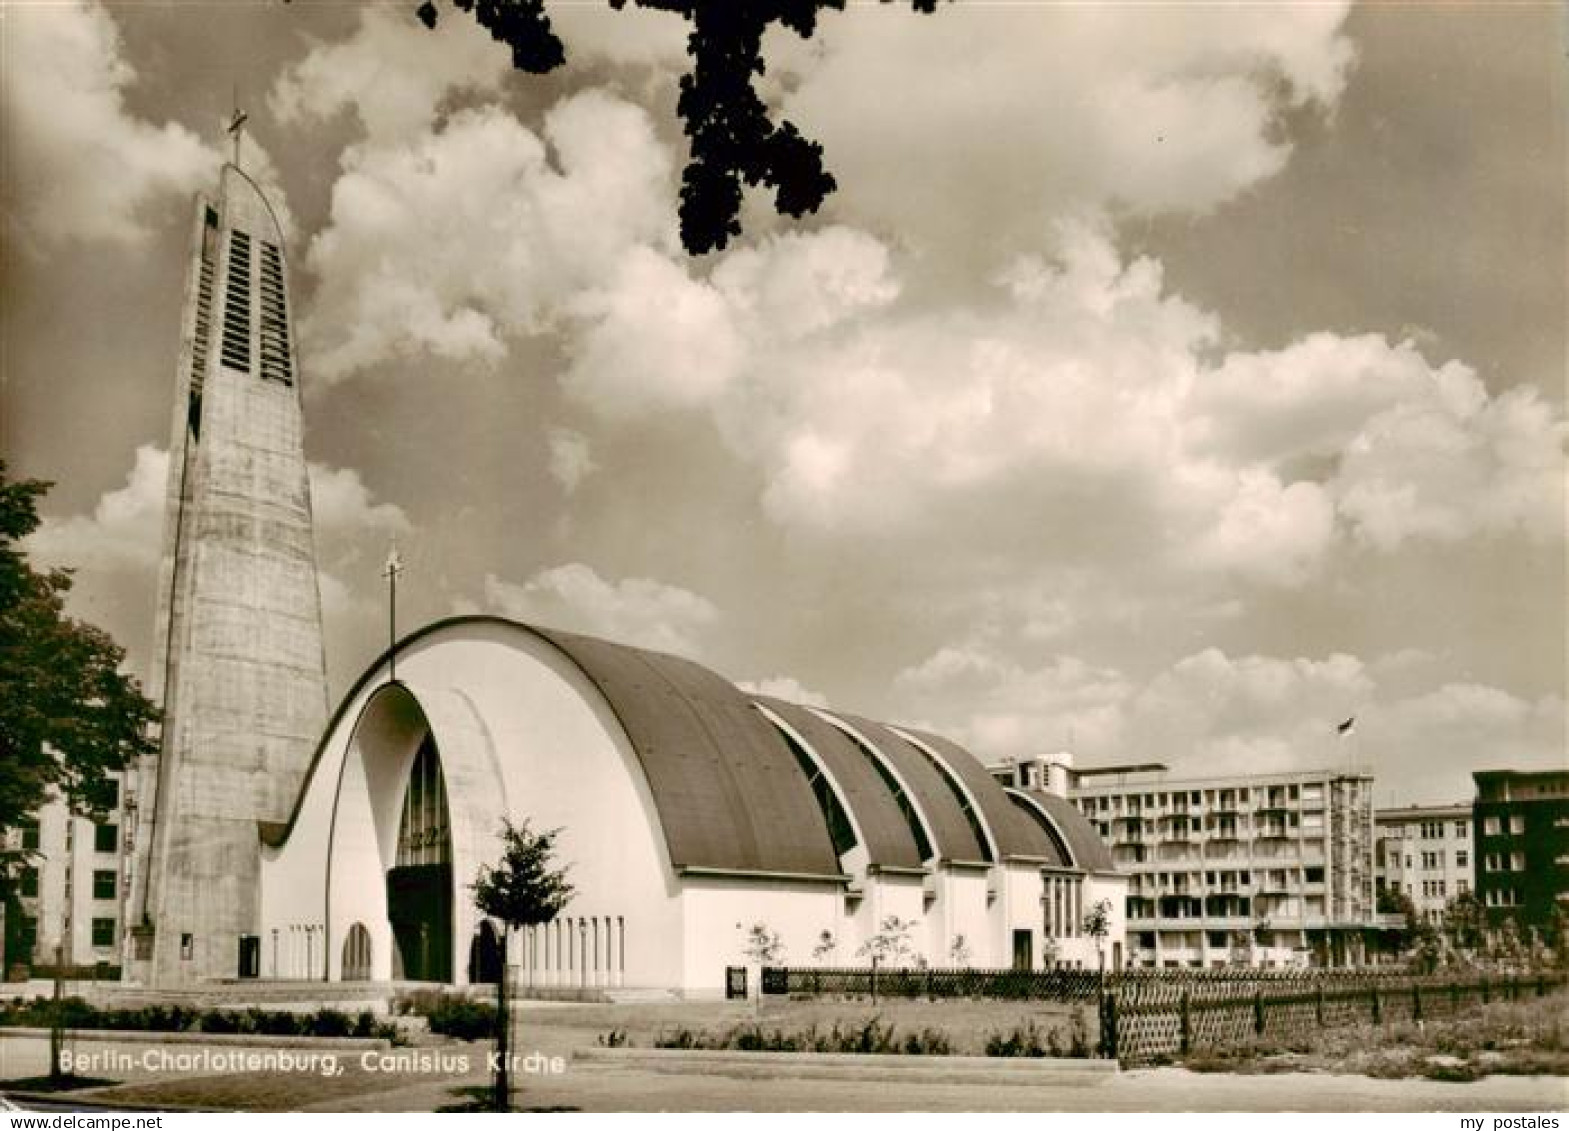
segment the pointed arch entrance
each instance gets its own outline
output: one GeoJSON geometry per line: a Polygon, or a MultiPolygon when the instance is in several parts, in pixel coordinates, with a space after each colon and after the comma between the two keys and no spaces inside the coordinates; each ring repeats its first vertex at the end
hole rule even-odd
{"type": "Polygon", "coordinates": [[[427,732],[412,764],[404,792],[394,864],[386,874],[387,914],[394,938],[393,973],[394,979],[447,982],[452,980],[453,890],[451,833],[447,792],[438,751],[433,737],[427,732]]]}

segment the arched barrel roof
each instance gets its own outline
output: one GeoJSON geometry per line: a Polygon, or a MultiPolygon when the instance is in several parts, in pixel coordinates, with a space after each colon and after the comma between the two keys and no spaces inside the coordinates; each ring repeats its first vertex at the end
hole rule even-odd
{"type": "Polygon", "coordinates": [[[1044,809],[1064,839],[1072,856],[1071,865],[1079,870],[1103,874],[1117,871],[1109,850],[1087,818],[1066,798],[1041,791],[1031,790],[1027,796],[1044,809]]]}
{"type": "Polygon", "coordinates": [[[863,753],[846,733],[803,706],[760,696],[756,701],[764,705],[799,735],[824,764],[843,794],[843,801],[859,828],[870,865],[881,867],[920,868],[923,863],[916,842],[893,795],[863,753]]]}
{"type": "MultiPolygon", "coordinates": [[[[526,634],[553,647],[597,689],[622,729],[643,771],[674,869],[841,879],[841,869],[823,811],[788,739],[758,705],[768,708],[801,738],[827,769],[859,829],[871,866],[919,868],[925,862],[898,800],[851,733],[872,747],[920,813],[936,859],[983,863],[989,854],[969,816],[987,831],[1000,857],[1068,865],[1045,832],[1017,808],[971,754],[940,736],[897,730],[863,718],[746,694],[731,682],[697,663],[676,656],[482,614],[437,621],[397,641],[395,652],[441,646],[441,636],[470,628],[526,634]],[[963,786],[958,797],[939,763],[963,786]]],[[[1073,857],[1071,866],[1091,871],[1114,871],[1109,853],[1085,818],[1065,799],[1033,793],[1073,857]]],[[[306,776],[309,786],[331,735],[352,722],[346,713],[370,682],[385,678],[388,655],[384,653],[359,679],[337,709],[306,776]]],[[[288,825],[259,829],[267,844],[281,844],[292,831],[304,790],[288,825]]]]}
{"type": "Polygon", "coordinates": [[[939,859],[975,863],[984,862],[986,854],[947,783],[925,753],[884,725],[841,712],[825,711],[824,715],[837,720],[861,736],[887,758],[899,779],[904,783],[927,820],[934,839],[934,849],[939,859]]]}
{"type": "Polygon", "coordinates": [[[1040,829],[1010,801],[999,784],[970,753],[951,741],[940,736],[907,728],[896,728],[928,747],[948,766],[974,799],[982,819],[991,832],[1001,857],[1054,863],[1059,855],[1040,829]]]}
{"type": "Polygon", "coordinates": [[[821,810],[786,741],[733,684],[694,662],[665,654],[554,630],[535,628],[534,632],[560,648],[598,688],[621,723],[644,769],[675,868],[838,876],[840,869],[821,810]]]}

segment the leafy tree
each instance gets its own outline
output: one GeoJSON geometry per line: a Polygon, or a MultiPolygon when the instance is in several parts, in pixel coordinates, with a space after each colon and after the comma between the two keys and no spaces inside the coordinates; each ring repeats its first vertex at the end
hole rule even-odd
{"type": "Polygon", "coordinates": [[[832,959],[838,949],[838,941],[833,932],[827,928],[820,933],[818,941],[814,946],[812,953],[813,960],[821,964],[832,959]]]}
{"type": "Polygon", "coordinates": [[[511,1012],[507,1000],[507,943],[512,929],[549,923],[564,909],[576,890],[567,879],[568,869],[554,867],[555,843],[561,828],[535,834],[526,820],[519,827],[504,819],[502,831],[503,853],[497,866],[483,865],[471,887],[477,910],[507,925],[501,936],[501,975],[497,983],[497,1039],[498,1067],[493,1086],[493,1099],[497,1110],[507,1110],[511,1100],[509,1052],[511,1012]]]}
{"type": "Polygon", "coordinates": [[[780,961],[784,954],[785,948],[781,935],[764,923],[758,922],[751,925],[748,930],[743,952],[747,958],[758,965],[773,965],[780,961]]]}
{"type": "MultiPolygon", "coordinates": [[[[157,749],[150,732],[157,713],[133,677],[119,671],[125,653],[105,632],[64,614],[64,597],[73,582],[68,570],[36,571],[17,544],[38,527],[37,503],[51,485],[38,480],[8,480],[0,461],[0,845],[10,845],[13,832],[58,792],[76,812],[101,818],[107,805],[112,774],[157,749]]],[[[0,901],[12,895],[28,852],[0,846],[0,901]]]]}
{"type": "Polygon", "coordinates": [[[1411,954],[1419,964],[1430,969],[1437,964],[1440,949],[1438,932],[1416,907],[1410,895],[1402,889],[1393,886],[1378,892],[1376,908],[1381,914],[1398,915],[1403,918],[1403,926],[1392,931],[1393,940],[1399,952],[1411,954]]]}
{"type": "Polygon", "coordinates": [[[878,964],[905,963],[915,956],[910,938],[916,925],[913,920],[906,920],[896,916],[888,916],[881,923],[878,931],[863,943],[857,953],[870,958],[878,964]]]}
{"type": "Polygon", "coordinates": [[[553,867],[556,841],[562,830],[558,828],[535,834],[525,820],[519,827],[504,819],[502,832],[503,852],[500,862],[496,866],[483,865],[472,887],[476,907],[484,914],[500,921],[512,929],[549,923],[561,912],[576,891],[567,878],[569,869],[553,867]]]}
{"type": "MultiPolygon", "coordinates": [[[[815,212],[837,183],[823,165],[821,144],[802,135],[793,122],[774,122],[753,84],[766,70],[761,48],[766,31],[775,22],[807,39],[814,35],[819,10],[843,10],[845,0],[636,0],[638,6],[678,14],[689,21],[688,51],[693,68],[681,78],[677,110],[690,141],[689,161],[684,170],[679,213],[683,246],[694,255],[724,248],[732,236],[739,235],[743,184],[773,188],[777,212],[796,218],[815,212]]],[[[468,13],[498,41],[510,46],[515,69],[534,74],[545,74],[565,63],[565,47],[554,32],[542,0],[450,0],[454,7],[468,13]]],[[[425,0],[416,11],[427,27],[435,27],[441,11],[435,0],[425,0]]],[[[917,12],[935,12],[937,0],[908,0],[917,12]]],[[[627,0],[610,0],[611,7],[622,10],[627,0]]]]}
{"type": "Polygon", "coordinates": [[[1099,966],[1103,971],[1105,963],[1105,941],[1109,933],[1111,921],[1112,904],[1110,899],[1103,898],[1092,905],[1083,917],[1082,924],[1083,933],[1094,939],[1097,951],[1099,966]]]}
{"type": "Polygon", "coordinates": [[[1443,930],[1450,947],[1458,953],[1475,952],[1482,945],[1485,935],[1485,912],[1474,892],[1466,891],[1453,896],[1447,903],[1443,915],[1443,930]]]}
{"type": "Polygon", "coordinates": [[[949,949],[949,964],[956,967],[969,967],[971,955],[968,942],[964,934],[955,934],[949,949]]]}
{"type": "Polygon", "coordinates": [[[1566,908],[1561,897],[1555,903],[1544,930],[1544,938],[1557,964],[1561,966],[1569,966],[1569,908],[1566,908]]]}

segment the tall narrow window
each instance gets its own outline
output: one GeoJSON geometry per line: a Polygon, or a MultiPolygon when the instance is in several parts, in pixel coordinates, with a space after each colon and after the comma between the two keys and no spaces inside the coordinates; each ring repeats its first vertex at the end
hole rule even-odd
{"type": "Polygon", "coordinates": [[[928,860],[934,855],[930,839],[926,833],[922,821],[900,783],[883,763],[882,758],[848,730],[843,730],[845,734],[871,765],[884,783],[893,797],[915,842],[921,859],[928,860]]]}
{"type": "Polygon", "coordinates": [[[264,241],[262,247],[260,286],[261,291],[260,324],[261,378],[288,385],[293,383],[288,325],[281,256],[278,247],[264,241]]]}
{"type": "Polygon", "coordinates": [[[204,209],[204,218],[192,343],[192,362],[189,386],[188,409],[188,425],[193,436],[199,440],[200,430],[202,395],[211,334],[211,317],[215,269],[217,254],[217,214],[210,206],[204,209]]]}
{"type": "Polygon", "coordinates": [[[231,233],[221,352],[223,363],[230,368],[249,372],[251,353],[251,251],[250,238],[246,233],[236,230],[231,233]]]}
{"type": "Polygon", "coordinates": [[[832,784],[813,758],[785,729],[775,725],[775,729],[789,746],[802,772],[811,787],[828,829],[835,853],[841,856],[855,847],[858,843],[853,827],[846,811],[832,784]]]}
{"type": "Polygon", "coordinates": [[[937,774],[952,795],[970,829],[984,861],[990,864],[996,860],[987,832],[971,804],[968,796],[956,777],[945,763],[919,742],[912,741],[907,743],[924,758],[937,774]]]}
{"type": "Polygon", "coordinates": [[[433,739],[427,734],[412,765],[405,794],[397,847],[396,866],[425,865],[450,862],[450,841],[447,800],[442,770],[433,739]]]}

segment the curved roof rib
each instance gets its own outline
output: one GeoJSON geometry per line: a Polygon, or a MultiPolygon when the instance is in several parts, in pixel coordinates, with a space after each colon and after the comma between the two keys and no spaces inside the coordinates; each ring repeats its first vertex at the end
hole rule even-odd
{"type": "Polygon", "coordinates": [[[925,754],[907,740],[881,724],[844,713],[816,710],[818,715],[860,736],[884,756],[919,807],[935,839],[933,847],[938,859],[965,863],[984,864],[986,855],[951,788],[925,754]]]}
{"type": "Polygon", "coordinates": [[[755,701],[769,709],[798,734],[830,771],[862,834],[869,864],[874,867],[920,869],[923,865],[919,850],[895,798],[848,734],[805,707],[767,697],[756,697],[755,701]]]}
{"type": "Polygon", "coordinates": [[[978,815],[990,832],[1001,859],[1013,858],[1034,862],[1051,860],[1058,854],[1038,828],[1010,802],[999,784],[968,751],[946,738],[912,729],[895,727],[895,731],[925,747],[958,778],[978,809],[978,815]]]}
{"type": "Polygon", "coordinates": [[[733,684],[692,661],[573,634],[537,628],[531,630],[561,649],[600,690],[624,728],[647,777],[675,869],[841,877],[841,870],[815,796],[784,740],[733,684]]]}
{"type": "Polygon", "coordinates": [[[1009,789],[1008,793],[1035,806],[1055,827],[1071,855],[1068,865],[1086,872],[1106,874],[1117,871],[1108,848],[1090,823],[1069,800],[1050,793],[1009,789]]]}

